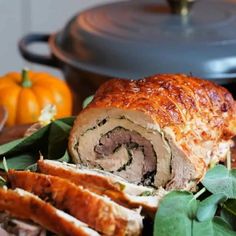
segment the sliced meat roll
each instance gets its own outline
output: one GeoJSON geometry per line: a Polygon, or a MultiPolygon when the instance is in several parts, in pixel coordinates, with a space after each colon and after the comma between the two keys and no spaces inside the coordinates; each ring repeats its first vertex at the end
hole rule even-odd
{"type": "Polygon", "coordinates": [[[38,196],[42,199],[49,202],[59,209],[68,213],[77,219],[87,224],[88,226],[101,233],[108,236],[136,236],[140,235],[143,226],[142,222],[142,218],[139,212],[120,206],[106,197],[100,196],[92,192],[74,184],[67,180],[54,176],[30,172],[28,171],[18,171],[10,170],[8,173],[8,180],[13,188],[21,188],[38,196]]]}
{"type": "Polygon", "coordinates": [[[47,233],[45,229],[29,220],[20,220],[16,218],[11,216],[10,214],[5,211],[1,212],[0,213],[0,235],[3,236],[16,236],[20,235],[35,236],[47,236],[47,233]]]}
{"type": "Polygon", "coordinates": [[[168,189],[192,189],[204,175],[209,165],[224,160],[231,144],[231,138],[236,134],[235,103],[230,93],[224,88],[210,82],[184,75],[172,75],[158,75],[141,80],[135,81],[117,79],[108,81],[99,88],[92,102],[78,115],[71,132],[69,143],[69,149],[75,163],[80,163],[90,168],[97,168],[114,173],[134,183],[158,186],[164,186],[168,189]]]}
{"type": "MultiPolygon", "coordinates": [[[[152,185],[153,181],[155,186],[160,186],[165,184],[170,178],[170,168],[171,154],[169,146],[161,132],[156,127],[151,131],[145,128],[146,124],[151,124],[147,116],[143,121],[143,116],[141,112],[126,111],[115,108],[109,109],[106,108],[96,109],[91,110],[86,110],[91,114],[88,116],[97,117],[94,119],[90,119],[91,123],[88,125],[91,129],[86,129],[87,125],[83,126],[80,121],[75,125],[78,129],[73,128],[70,143],[70,149],[75,163],[80,163],[92,168],[96,168],[110,172],[130,181],[137,184],[142,183],[148,185],[152,185]],[[82,132],[78,138],[78,143],[75,141],[77,136],[82,130],[82,132]],[[156,171],[157,165],[161,167],[158,172],[156,171]],[[156,157],[158,152],[159,158],[156,157]],[[83,128],[85,128],[83,133],[83,128]]],[[[84,111],[79,119],[81,118],[87,120],[87,115],[84,111]]]]}
{"type": "Polygon", "coordinates": [[[57,176],[66,179],[75,184],[83,187],[97,194],[107,196],[117,203],[129,208],[136,208],[142,207],[143,213],[152,217],[154,217],[156,211],[160,200],[167,192],[162,188],[157,191],[153,188],[132,184],[119,177],[103,171],[94,169],[87,169],[81,166],[72,164],[57,162],[59,161],[47,160],[38,160],[38,170],[42,173],[49,175],[57,176]]]}
{"type": "MultiPolygon", "coordinates": [[[[73,217],[62,211],[55,208],[48,203],[44,202],[36,196],[28,192],[18,188],[13,191],[9,189],[4,188],[0,188],[0,211],[6,211],[12,216],[16,217],[20,219],[31,220],[45,228],[59,235],[68,236],[100,236],[97,232],[89,228],[87,225],[73,217]]],[[[29,232],[26,234],[26,231],[25,234],[19,234],[21,235],[31,235],[29,232]]]]}

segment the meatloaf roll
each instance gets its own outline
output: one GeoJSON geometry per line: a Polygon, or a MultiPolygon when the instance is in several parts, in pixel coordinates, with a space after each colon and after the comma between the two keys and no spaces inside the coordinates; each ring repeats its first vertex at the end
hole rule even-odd
{"type": "Polygon", "coordinates": [[[75,163],[80,163],[90,168],[98,168],[118,175],[133,183],[157,186],[163,186],[167,189],[192,189],[203,176],[210,165],[224,160],[232,144],[231,138],[236,134],[236,105],[230,93],[224,88],[211,82],[180,74],[166,74],[154,76],[137,81],[117,79],[111,80],[102,85],[97,91],[93,100],[78,116],[71,131],[69,143],[69,149],[75,163]]]}

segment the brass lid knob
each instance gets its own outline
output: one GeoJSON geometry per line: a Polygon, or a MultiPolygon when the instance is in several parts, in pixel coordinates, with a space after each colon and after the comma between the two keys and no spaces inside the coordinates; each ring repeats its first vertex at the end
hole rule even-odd
{"type": "Polygon", "coordinates": [[[183,16],[188,15],[189,12],[192,6],[195,1],[196,0],[167,0],[168,4],[169,3],[172,13],[176,14],[183,15],[183,16]]]}

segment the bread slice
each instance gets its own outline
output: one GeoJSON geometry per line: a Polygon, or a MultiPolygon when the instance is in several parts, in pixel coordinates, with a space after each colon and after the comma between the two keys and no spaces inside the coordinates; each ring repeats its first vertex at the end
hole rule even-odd
{"type": "Polygon", "coordinates": [[[158,206],[160,200],[167,192],[162,188],[156,190],[150,187],[146,187],[130,183],[123,179],[117,176],[101,170],[95,169],[87,169],[79,165],[69,164],[51,160],[38,160],[38,170],[42,173],[60,177],[68,180],[87,189],[100,195],[105,195],[107,196],[117,203],[129,208],[137,208],[141,206],[145,215],[154,216],[158,206]]]}
{"type": "Polygon", "coordinates": [[[142,226],[142,218],[139,212],[128,209],[117,204],[106,197],[100,196],[72,183],[67,180],[58,177],[26,171],[18,171],[10,170],[8,174],[8,178],[13,188],[17,187],[22,188],[37,195],[41,198],[49,202],[58,208],[65,211],[76,218],[87,224],[92,228],[101,233],[107,235],[118,235],[135,236],[141,234],[142,226]]]}
{"type": "Polygon", "coordinates": [[[9,189],[4,188],[0,188],[0,211],[7,211],[11,215],[17,218],[30,220],[55,233],[60,235],[71,236],[100,236],[97,232],[91,229],[85,224],[81,222],[75,218],[62,211],[57,209],[48,203],[45,202],[36,196],[32,194],[21,189],[17,188],[14,191],[9,189]]]}

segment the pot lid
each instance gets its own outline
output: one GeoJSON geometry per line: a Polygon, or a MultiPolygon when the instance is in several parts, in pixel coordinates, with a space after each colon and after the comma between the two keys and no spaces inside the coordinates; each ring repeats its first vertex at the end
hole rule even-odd
{"type": "Polygon", "coordinates": [[[157,73],[191,73],[194,75],[209,79],[216,79],[236,77],[236,33],[235,29],[236,21],[236,0],[212,0],[196,1],[188,15],[182,15],[172,14],[166,0],[137,0],[114,3],[100,6],[80,13],[71,20],[63,30],[55,35],[54,40],[54,48],[53,52],[60,58],[74,67],[109,76],[121,77],[134,79],[145,76],[157,73]]]}

